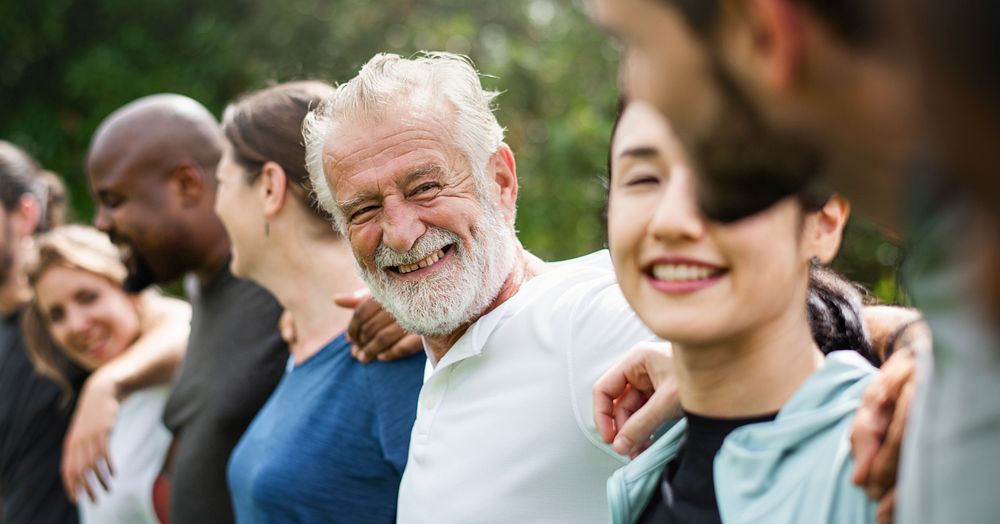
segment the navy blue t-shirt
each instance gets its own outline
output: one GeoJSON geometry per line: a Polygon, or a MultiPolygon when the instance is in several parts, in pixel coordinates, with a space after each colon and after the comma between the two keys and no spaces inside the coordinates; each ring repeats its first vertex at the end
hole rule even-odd
{"type": "Polygon", "coordinates": [[[361,364],[351,357],[349,344],[342,334],[306,361],[290,369],[246,431],[230,458],[228,478],[237,520],[242,523],[336,522],[394,523],[398,488],[406,461],[411,430],[415,419],[418,393],[422,384],[425,357],[422,353],[393,362],[361,364]]]}

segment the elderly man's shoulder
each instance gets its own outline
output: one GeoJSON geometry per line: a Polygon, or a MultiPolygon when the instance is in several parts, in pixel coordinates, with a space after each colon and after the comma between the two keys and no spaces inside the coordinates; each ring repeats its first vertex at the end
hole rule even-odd
{"type": "Polygon", "coordinates": [[[546,310],[555,317],[603,316],[610,315],[615,317],[630,316],[631,310],[619,288],[608,251],[602,250],[584,256],[568,260],[546,263],[544,272],[536,277],[526,291],[535,307],[546,310]]]}
{"type": "Polygon", "coordinates": [[[571,291],[581,292],[586,290],[603,289],[610,288],[617,291],[618,287],[608,250],[601,250],[590,254],[571,259],[542,263],[538,266],[540,270],[524,289],[530,295],[543,295],[550,299],[571,291]]]}

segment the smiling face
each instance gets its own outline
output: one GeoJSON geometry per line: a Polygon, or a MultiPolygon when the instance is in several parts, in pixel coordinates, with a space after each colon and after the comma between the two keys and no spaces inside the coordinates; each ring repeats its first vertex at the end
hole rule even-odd
{"type": "Polygon", "coordinates": [[[448,111],[414,107],[385,113],[392,116],[372,124],[340,125],[332,131],[325,148],[324,173],[337,202],[336,214],[342,217],[344,232],[351,244],[360,273],[370,287],[374,297],[410,331],[427,336],[450,334],[488,308],[513,270],[515,247],[512,206],[505,206],[492,190],[496,187],[488,166],[478,166],[483,172],[479,184],[467,159],[446,137],[451,136],[448,111]]]}
{"type": "Polygon", "coordinates": [[[53,337],[71,360],[89,370],[95,370],[123,352],[136,340],[140,333],[139,316],[135,299],[105,278],[84,270],[59,266],[55,266],[46,270],[37,281],[35,288],[37,302],[53,337]]]}
{"type": "Polygon", "coordinates": [[[612,145],[612,170],[609,206],[609,244],[621,288],[638,315],[658,336],[686,345],[716,344],[745,334],[756,326],[777,320],[794,311],[805,321],[805,302],[808,283],[809,263],[817,248],[809,239],[812,228],[796,199],[786,199],[754,216],[725,226],[706,221],[698,210],[695,199],[693,173],[672,130],[652,106],[634,102],[625,110],[612,145]]]}
{"type": "Polygon", "coordinates": [[[180,277],[191,268],[186,256],[180,254],[187,251],[179,248],[188,245],[185,235],[179,227],[176,216],[180,206],[168,184],[162,167],[154,164],[140,152],[130,150],[126,147],[117,148],[110,145],[96,149],[88,158],[87,171],[97,206],[94,223],[97,228],[106,233],[121,250],[122,260],[129,272],[125,284],[126,290],[139,291],[151,284],[168,282],[180,277]]]}
{"type": "Polygon", "coordinates": [[[230,266],[233,274],[241,277],[254,279],[256,257],[264,247],[265,227],[261,202],[256,197],[255,191],[258,187],[261,180],[259,176],[253,184],[247,184],[245,169],[234,160],[231,146],[227,145],[216,171],[218,185],[216,190],[215,211],[222,221],[230,240],[231,256],[230,266]]]}

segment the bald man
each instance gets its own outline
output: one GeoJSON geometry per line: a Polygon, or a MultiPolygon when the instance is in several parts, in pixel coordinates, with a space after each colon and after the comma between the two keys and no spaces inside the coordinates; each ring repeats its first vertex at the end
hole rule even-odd
{"type": "MultiPolygon", "coordinates": [[[[234,519],[225,477],[226,463],[233,448],[284,372],[288,351],[277,330],[281,308],[271,295],[257,285],[234,277],[229,271],[230,243],[219,218],[213,213],[216,187],[215,169],[225,142],[219,125],[209,110],[190,98],[170,93],[143,97],[113,112],[96,130],[87,158],[88,177],[98,205],[94,225],[106,232],[119,247],[129,272],[124,285],[133,291],[191,274],[192,324],[188,350],[164,414],[164,421],[177,440],[168,465],[172,487],[170,510],[173,523],[226,523],[234,519]]],[[[421,338],[406,333],[375,301],[343,297],[339,303],[357,308],[349,330],[358,360],[399,358],[422,350],[421,338]]]]}
{"type": "Polygon", "coordinates": [[[282,309],[272,296],[257,285],[234,277],[229,271],[229,239],[213,209],[216,189],[215,170],[225,140],[213,115],[196,101],[179,95],[154,95],[137,100],[112,113],[99,127],[92,141],[87,161],[88,176],[98,204],[95,226],[108,233],[121,250],[129,272],[125,285],[134,292],[154,283],[167,283],[187,274],[194,275],[188,287],[194,309],[188,351],[165,409],[164,422],[177,439],[168,473],[172,484],[170,503],[171,521],[183,524],[234,522],[225,474],[227,460],[237,441],[280,379],[288,353],[277,326],[282,309]]]}

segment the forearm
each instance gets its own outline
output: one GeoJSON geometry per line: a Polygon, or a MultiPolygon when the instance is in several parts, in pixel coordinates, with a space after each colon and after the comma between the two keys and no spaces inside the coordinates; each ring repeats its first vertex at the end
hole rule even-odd
{"type": "Polygon", "coordinates": [[[99,369],[88,381],[93,381],[96,376],[111,384],[117,398],[123,398],[137,390],[170,382],[179,366],[185,354],[190,327],[190,307],[182,301],[163,297],[149,297],[143,317],[144,329],[140,336],[127,351],[99,369]]]}

